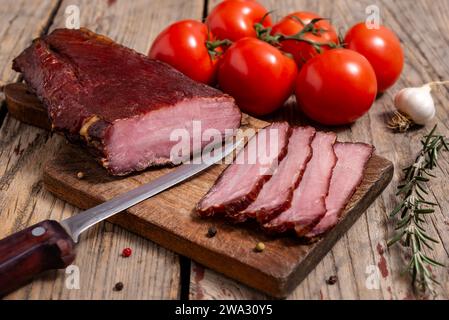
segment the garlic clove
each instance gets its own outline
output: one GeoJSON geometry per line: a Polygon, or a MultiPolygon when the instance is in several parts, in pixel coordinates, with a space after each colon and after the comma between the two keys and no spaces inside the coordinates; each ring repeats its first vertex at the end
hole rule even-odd
{"type": "Polygon", "coordinates": [[[409,116],[415,123],[420,125],[424,125],[434,118],[435,114],[435,108],[434,101],[431,94],[431,88],[429,85],[425,85],[421,87],[407,88],[403,89],[396,95],[394,100],[395,106],[399,111],[409,116]]]}

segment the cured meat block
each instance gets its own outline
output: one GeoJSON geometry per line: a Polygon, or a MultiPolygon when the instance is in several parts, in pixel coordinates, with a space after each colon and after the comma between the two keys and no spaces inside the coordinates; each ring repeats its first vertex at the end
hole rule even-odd
{"type": "Polygon", "coordinates": [[[324,216],[319,222],[305,237],[312,238],[318,236],[326,232],[336,225],[341,213],[354,193],[356,189],[362,181],[364,169],[374,150],[373,146],[362,143],[335,143],[334,150],[338,160],[333,171],[328,194],[326,198],[326,212],[324,216]]]}
{"type": "Polygon", "coordinates": [[[248,206],[241,214],[243,220],[247,217],[257,218],[258,221],[262,223],[267,222],[289,207],[294,191],[302,177],[307,164],[312,156],[312,151],[311,144],[312,140],[315,135],[315,129],[310,127],[298,127],[294,128],[289,140],[287,154],[281,162],[277,170],[271,179],[264,185],[255,201],[248,206]]]}
{"type": "Polygon", "coordinates": [[[290,229],[295,229],[298,235],[301,236],[310,231],[326,213],[325,198],[328,193],[332,172],[337,160],[333,147],[336,140],[336,135],[332,133],[317,132],[312,142],[312,149],[313,155],[311,159],[308,163],[304,174],[298,188],[294,191],[291,206],[275,218],[262,227],[271,232],[284,232],[290,229]]]}
{"type": "MultiPolygon", "coordinates": [[[[179,140],[169,138],[176,129],[185,130],[193,141],[194,124],[197,120],[200,134],[210,128],[215,129],[224,136],[226,129],[234,129],[240,126],[241,113],[231,97],[211,87],[195,82],[166,64],[149,58],[130,49],[120,45],[105,37],[84,29],[79,30],[57,29],[49,35],[37,39],[14,60],[13,67],[16,71],[22,72],[25,81],[47,108],[54,130],[65,134],[70,141],[85,144],[89,150],[111,174],[122,175],[152,166],[172,163],[170,152],[179,140]]],[[[210,141],[202,141],[203,147],[210,141]]]]}
{"type": "Polygon", "coordinates": [[[199,215],[205,217],[215,215],[224,215],[238,222],[241,216],[240,211],[244,210],[249,204],[255,200],[265,182],[271,178],[279,163],[287,152],[287,148],[289,137],[291,133],[291,127],[285,122],[277,122],[259,131],[258,134],[251,139],[243,150],[239,152],[234,162],[220,175],[215,184],[201,200],[197,206],[197,211],[199,215]]]}

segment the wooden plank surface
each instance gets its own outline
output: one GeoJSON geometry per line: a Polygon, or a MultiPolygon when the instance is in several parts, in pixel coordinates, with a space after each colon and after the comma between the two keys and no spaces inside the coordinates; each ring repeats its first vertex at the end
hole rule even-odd
{"type": "MultiPolygon", "coordinates": [[[[35,1],[19,0],[17,1],[6,1],[2,2],[0,12],[0,41],[1,45],[0,54],[0,87],[7,83],[17,81],[18,77],[17,73],[11,70],[12,60],[32,39],[44,32],[50,22],[53,15],[58,6],[58,0],[35,1]]],[[[4,111],[3,95],[0,93],[0,109],[4,111]]],[[[0,117],[0,125],[5,115],[3,113],[0,117]]]]}
{"type": "MultiPolygon", "coordinates": [[[[194,212],[195,206],[214,183],[226,165],[215,165],[194,178],[153,197],[111,218],[110,221],[154,241],[164,247],[179,253],[275,297],[286,297],[313,268],[341,236],[367,208],[391,180],[393,169],[391,162],[374,155],[367,164],[363,180],[344,212],[338,225],[321,239],[311,244],[302,244],[291,236],[281,237],[267,236],[253,224],[234,225],[215,219],[199,219],[194,212]],[[217,234],[212,240],[206,236],[208,228],[216,226],[217,234]],[[254,246],[260,242],[265,243],[266,247],[263,253],[254,252],[254,246]]],[[[44,169],[44,187],[58,197],[80,208],[88,208],[110,199],[124,192],[155,179],[176,169],[168,168],[147,171],[141,174],[118,178],[109,176],[93,159],[78,148],[66,147],[56,157],[47,163],[44,169]],[[84,173],[84,179],[76,178],[79,171],[84,173]]],[[[258,128],[266,124],[244,116],[244,128],[258,128]]]]}
{"type": "MultiPolygon", "coordinates": [[[[76,264],[79,268],[80,282],[80,290],[66,288],[65,281],[70,278],[62,271],[51,273],[44,278],[10,295],[9,299],[151,299],[157,298],[174,299],[180,297],[180,271],[179,256],[120,228],[104,223],[89,231],[78,248],[79,252],[76,264]],[[121,258],[120,254],[123,247],[131,247],[134,251],[133,257],[127,259],[121,258]],[[120,292],[113,291],[113,285],[119,281],[124,282],[124,290],[120,292]]],[[[123,0],[109,1],[62,1],[53,22],[48,20],[57,2],[48,1],[8,1],[7,9],[1,11],[0,23],[5,23],[7,28],[1,27],[1,66],[3,81],[14,81],[18,75],[10,70],[11,60],[30,43],[31,39],[39,35],[44,25],[51,24],[51,28],[64,27],[66,16],[65,11],[68,5],[77,5],[80,10],[81,25],[91,28],[142,52],[146,52],[152,40],[168,23],[181,18],[201,18],[203,7],[203,0],[187,0],[151,1],[139,0],[127,1],[123,0]],[[8,30],[8,20],[11,24],[8,30]]],[[[62,138],[37,128],[22,124],[7,115],[0,131],[0,225],[0,237],[45,219],[50,218],[59,220],[77,213],[77,209],[57,199],[44,189],[42,183],[42,174],[43,164],[53,157],[65,142],[62,138]]]]}
{"type": "MultiPolygon", "coordinates": [[[[393,173],[393,165],[389,161],[374,155],[369,161],[364,172],[364,178],[341,217],[340,223],[323,238],[311,244],[300,243],[289,237],[275,237],[265,236],[255,224],[232,225],[212,219],[199,219],[194,212],[197,203],[211,187],[226,165],[214,166],[196,177],[158,195],[110,219],[114,223],[154,241],[163,247],[179,253],[275,297],[286,297],[303,280],[335,243],[354,223],[391,180],[393,173]],[[212,240],[206,237],[207,231],[211,226],[216,226],[218,234],[212,240]],[[254,245],[259,242],[265,243],[266,247],[263,253],[254,253],[254,245]]],[[[61,152],[44,166],[44,187],[61,199],[80,208],[89,208],[137,186],[155,179],[176,169],[168,168],[157,170],[149,170],[143,173],[126,177],[110,177],[91,157],[79,148],[72,146],[63,146],[61,152]],[[81,179],[76,176],[80,171],[85,176],[81,179]]],[[[36,114],[46,114],[45,108],[37,99],[32,97],[24,84],[12,84],[5,87],[5,92],[8,108],[12,115],[23,115],[22,121],[46,128],[47,121],[37,122],[36,114]],[[34,119],[29,119],[25,115],[32,115],[34,119]],[[41,110],[36,113],[29,110],[41,110]]],[[[242,121],[242,129],[265,127],[268,123],[244,115],[242,121]]]]}
{"type": "MultiPolygon", "coordinates": [[[[406,64],[401,81],[377,101],[370,113],[351,127],[340,132],[341,137],[375,143],[379,153],[394,161],[397,167],[402,167],[412,160],[419,146],[418,139],[424,130],[415,131],[405,134],[394,134],[384,128],[391,109],[393,94],[402,87],[421,84],[428,81],[449,78],[449,62],[446,57],[449,45],[447,33],[449,2],[445,0],[363,0],[359,1],[351,0],[262,0],[270,8],[277,9],[277,16],[296,10],[311,10],[332,18],[335,24],[344,28],[365,18],[365,6],[377,4],[381,10],[382,22],[397,32],[404,46],[406,57],[406,64]]],[[[323,260],[289,298],[334,299],[366,298],[405,299],[413,298],[408,282],[399,275],[403,265],[403,254],[399,248],[384,249],[386,241],[393,229],[386,216],[394,204],[393,192],[400,175],[397,169],[392,185],[387,190],[323,260]],[[370,267],[376,268],[379,280],[379,289],[366,287],[370,267]],[[325,281],[330,275],[338,275],[336,285],[327,285],[325,281]]],[[[101,275],[93,273],[82,278],[81,290],[64,291],[62,282],[43,281],[19,291],[9,298],[64,298],[77,297],[86,299],[123,297],[140,298],[178,296],[179,288],[163,290],[153,283],[157,267],[147,257],[166,255],[165,261],[172,259],[176,265],[178,258],[153,244],[109,224],[105,224],[90,233],[81,250],[85,262],[100,270],[101,275]],[[121,263],[122,274],[116,270],[107,270],[113,281],[123,281],[128,288],[142,288],[136,293],[115,293],[105,286],[105,272],[101,270],[109,263],[121,263]],[[130,262],[117,260],[117,253],[124,245],[137,246],[140,253],[148,252],[140,267],[130,262]],[[122,276],[124,268],[141,276],[141,283],[127,283],[122,276]],[[101,239],[96,237],[102,229],[106,231],[101,239]],[[144,267],[148,271],[140,272],[144,267]]],[[[46,217],[68,216],[76,212],[74,208],[54,198],[42,188],[41,177],[42,163],[53,156],[61,140],[7,117],[0,131],[0,219],[0,237],[46,217]]],[[[89,16],[80,15],[83,21],[89,20],[88,26],[106,33],[113,27],[116,31],[116,40],[135,45],[138,50],[145,51],[155,34],[173,19],[201,16],[202,1],[148,1],[138,10],[118,10],[113,7],[122,0],[112,1],[86,1],[81,8],[88,8],[89,16]],[[150,35],[147,42],[136,41],[130,30],[137,30],[136,25],[148,24],[154,22],[154,31],[142,30],[143,37],[150,35]],[[140,18],[147,8],[158,7],[152,19],[140,18]],[[168,3],[172,10],[159,10],[168,3]]],[[[48,22],[55,1],[35,1],[21,0],[2,3],[0,37],[1,80],[5,83],[18,78],[10,69],[10,61],[48,22]],[[17,29],[6,37],[10,41],[4,42],[4,30],[17,29]]],[[[190,298],[212,299],[221,298],[264,298],[261,294],[200,266],[192,264],[190,298]]],[[[447,264],[449,243],[449,202],[447,197],[449,164],[446,158],[441,160],[438,171],[439,177],[432,185],[432,191],[439,204],[440,209],[432,220],[432,232],[444,242],[432,255],[447,264]]],[[[449,134],[449,95],[444,89],[435,94],[439,131],[449,134]]],[[[443,281],[440,298],[448,298],[449,284],[447,269],[437,269],[433,272],[443,281]]],[[[55,19],[61,21],[68,3],[64,2],[55,19]]],[[[158,270],[166,269],[168,264],[161,263],[158,270]]],[[[217,1],[209,0],[211,6],[217,1]]],[[[164,279],[174,279],[169,275],[164,279]]],[[[133,0],[131,4],[141,2],[133,0]]]]}
{"type": "MultiPolygon", "coordinates": [[[[449,0],[379,0],[375,1],[369,0],[286,0],[282,1],[268,0],[260,0],[270,10],[276,10],[274,14],[277,18],[291,12],[302,10],[319,12],[323,17],[330,17],[335,25],[342,28],[343,32],[356,22],[366,20],[365,8],[370,5],[376,5],[380,8],[381,23],[393,29],[399,36],[404,48],[406,58],[404,71],[398,83],[377,100],[370,112],[351,126],[338,129],[338,138],[371,143],[375,145],[379,154],[393,161],[396,168],[394,180],[380,198],[375,202],[296,290],[290,295],[289,299],[411,299],[415,297],[411,291],[408,279],[400,275],[404,265],[404,252],[398,247],[386,249],[386,242],[392,233],[393,225],[386,217],[395,205],[394,191],[402,174],[397,168],[410,164],[419,149],[419,138],[427,129],[423,129],[403,134],[396,134],[388,130],[385,125],[392,111],[392,100],[395,92],[404,87],[417,86],[432,80],[449,79],[449,62],[447,58],[449,47],[448,37],[446,31],[449,24],[449,0]],[[334,285],[328,285],[325,280],[334,275],[339,279],[334,285]]],[[[258,292],[243,286],[197,264],[192,264],[190,299],[262,299],[267,297],[258,292]]],[[[442,242],[430,255],[447,265],[449,256],[449,200],[448,196],[449,184],[449,162],[447,157],[441,160],[437,173],[439,178],[432,182],[431,193],[440,206],[430,224],[431,234],[442,242]]],[[[443,89],[434,94],[437,107],[437,118],[440,132],[449,135],[449,95],[447,90],[443,89]]],[[[438,298],[449,298],[449,278],[447,269],[441,268],[433,271],[442,283],[438,298]]],[[[287,108],[275,116],[302,122],[287,108]]],[[[209,9],[219,1],[210,0],[209,9]]]]}

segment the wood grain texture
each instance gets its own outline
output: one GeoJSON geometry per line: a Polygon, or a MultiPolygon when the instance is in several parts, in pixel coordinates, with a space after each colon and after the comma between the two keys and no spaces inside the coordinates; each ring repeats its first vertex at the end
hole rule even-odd
{"type": "MultiPolygon", "coordinates": [[[[366,5],[377,4],[381,10],[382,23],[394,29],[400,37],[406,56],[406,64],[401,80],[376,102],[370,113],[352,126],[337,129],[342,140],[361,140],[375,144],[378,153],[392,160],[397,168],[407,165],[412,161],[419,147],[418,139],[426,129],[395,135],[384,127],[391,113],[393,95],[402,87],[421,84],[430,80],[449,79],[449,62],[446,57],[449,45],[447,30],[449,23],[449,2],[445,0],[277,0],[260,0],[270,8],[275,10],[278,17],[295,10],[311,10],[332,18],[335,24],[345,30],[352,24],[365,18],[366,5]]],[[[387,250],[385,244],[392,231],[392,225],[386,217],[395,204],[394,191],[400,177],[400,171],[396,170],[393,182],[378,200],[365,213],[288,299],[414,299],[407,279],[401,276],[405,256],[398,246],[387,250]],[[365,272],[373,266],[378,274],[379,287],[368,288],[366,284],[371,274],[365,272]],[[336,274],[339,280],[333,285],[327,285],[325,280],[336,274]]],[[[81,272],[81,290],[65,291],[63,281],[52,282],[57,278],[52,274],[42,281],[19,291],[9,298],[140,298],[177,296],[179,289],[166,289],[162,284],[172,281],[171,272],[163,273],[166,264],[160,263],[161,275],[155,279],[157,263],[151,264],[153,257],[163,256],[167,264],[177,263],[177,256],[155,252],[151,243],[109,224],[104,224],[89,233],[79,250],[86,253],[79,264],[92,266],[81,272]],[[138,256],[139,266],[129,261],[118,258],[118,252],[125,246],[132,246],[138,256]],[[120,293],[110,290],[115,281],[123,281],[126,289],[120,293]],[[146,275],[138,280],[131,274],[146,275]],[[133,288],[134,292],[129,292],[126,288],[133,288]]],[[[7,118],[0,132],[0,219],[0,237],[48,217],[69,216],[77,210],[43,191],[40,176],[43,161],[52,157],[63,141],[43,132],[7,118]]],[[[132,9],[118,10],[107,8],[107,1],[86,1],[81,10],[85,25],[106,33],[114,27],[116,40],[134,44],[144,51],[150,44],[132,40],[139,36],[130,32],[138,25],[153,24],[153,32],[142,31],[142,37],[150,35],[148,41],[154,38],[155,34],[173,19],[200,16],[202,1],[151,1],[149,8],[159,7],[148,15],[156,15],[151,19],[141,21],[142,9],[131,17],[132,9]],[[175,10],[159,9],[167,3],[175,10]]],[[[51,1],[22,1],[9,1],[0,14],[1,33],[7,30],[3,26],[17,26],[18,32],[9,32],[8,41],[0,46],[2,81],[7,82],[16,79],[16,74],[10,70],[10,60],[30,41],[46,23],[39,15],[49,16],[51,10],[42,11],[51,1]],[[23,20],[20,16],[20,9],[27,13],[23,20]]],[[[212,271],[193,264],[191,282],[191,298],[211,299],[228,298],[234,299],[265,298],[261,293],[246,287],[212,271]]],[[[449,202],[447,194],[449,187],[449,161],[442,157],[438,170],[439,178],[432,183],[431,191],[440,206],[432,220],[432,234],[443,242],[431,255],[448,264],[449,240],[449,202]]],[[[440,132],[449,134],[449,93],[444,89],[434,93],[440,132]]],[[[434,273],[443,282],[439,298],[449,298],[449,275],[446,269],[435,269],[434,273]]],[[[287,107],[275,116],[288,118],[295,122],[303,122],[294,114],[294,108],[287,107]]],[[[61,26],[64,6],[62,5],[57,19],[61,26]]],[[[211,7],[217,1],[209,0],[211,7]]],[[[130,5],[141,2],[133,0],[130,5]]],[[[162,252],[168,252],[156,246],[162,252]]]]}
{"type": "MultiPolygon", "coordinates": [[[[18,74],[11,69],[12,59],[34,38],[38,36],[45,31],[58,5],[58,0],[30,1],[22,0],[16,1],[3,1],[1,5],[0,14],[0,41],[1,45],[0,52],[0,87],[7,83],[17,81],[19,77],[18,74]]],[[[0,126],[5,116],[3,95],[0,92],[0,126]]]]}
{"type": "MultiPolygon", "coordinates": [[[[285,297],[296,287],[354,222],[367,208],[390,181],[393,173],[393,166],[391,162],[373,155],[364,173],[364,180],[351,200],[339,224],[321,240],[306,246],[290,239],[266,237],[261,234],[256,225],[250,224],[236,226],[228,225],[213,240],[204,238],[208,229],[219,221],[199,219],[193,212],[198,201],[210,188],[225,167],[224,165],[213,167],[197,177],[142,203],[139,209],[132,208],[110,220],[117,224],[146,237],[169,249],[191,258],[273,296],[285,297]],[[263,254],[254,252],[255,243],[262,242],[266,243],[267,247],[263,254]],[[179,198],[186,199],[181,204],[179,198]],[[239,246],[242,250],[235,251],[239,246]]],[[[58,197],[80,208],[88,208],[111,198],[142,183],[147,182],[175,169],[151,170],[135,176],[121,178],[108,176],[105,170],[96,164],[91,157],[78,148],[69,147],[46,165],[44,171],[44,187],[58,197]],[[85,175],[81,180],[76,176],[81,172],[85,175]]],[[[18,114],[25,115],[24,122],[30,122],[25,116],[32,113],[26,110],[37,110],[40,114],[44,108],[40,103],[31,97],[23,85],[7,85],[5,92],[9,110],[22,110],[18,114]]],[[[244,115],[242,128],[263,128],[267,123],[244,115]]],[[[39,123],[35,117],[34,124],[45,127],[47,122],[39,123]]]]}
{"type": "MultiPolygon", "coordinates": [[[[79,267],[80,289],[67,289],[65,282],[69,277],[64,271],[54,272],[7,297],[12,299],[178,299],[180,292],[179,265],[179,257],[175,254],[120,228],[104,222],[88,232],[78,247],[79,253],[75,264],[79,267]],[[134,252],[131,258],[125,259],[119,256],[124,247],[131,247],[134,252]],[[113,291],[114,284],[119,281],[124,282],[124,289],[120,292],[113,291]]],[[[47,218],[59,220],[77,213],[78,209],[54,197],[43,188],[42,179],[43,163],[54,157],[56,152],[66,143],[63,138],[21,123],[7,115],[0,130],[0,231],[0,238],[47,218]]],[[[51,25],[51,29],[64,26],[66,17],[65,10],[68,5],[75,4],[80,8],[81,25],[107,35],[112,38],[141,52],[146,52],[153,38],[170,22],[183,18],[202,18],[203,0],[188,0],[150,1],[140,0],[86,1],[63,1],[51,25]]],[[[14,81],[18,75],[10,70],[11,60],[30,43],[31,39],[39,35],[43,25],[52,21],[47,21],[55,2],[45,1],[27,1],[8,1],[9,11],[1,11],[2,16],[1,23],[11,20],[16,27],[14,18],[20,20],[22,29],[11,30],[2,37],[1,56],[1,68],[12,75],[5,77],[3,81],[14,81]]]]}
{"type": "MultiPolygon", "coordinates": [[[[396,199],[394,193],[401,176],[399,168],[409,165],[414,159],[420,147],[419,138],[433,125],[404,134],[396,134],[387,129],[385,125],[391,115],[394,94],[403,87],[417,86],[432,80],[449,79],[449,62],[446,57],[449,46],[447,31],[449,22],[449,2],[445,0],[375,0],[318,0],[259,0],[270,10],[276,10],[274,14],[275,19],[291,12],[302,10],[319,12],[322,16],[331,18],[333,23],[344,33],[352,24],[366,19],[365,8],[370,5],[377,5],[380,9],[381,23],[391,28],[398,34],[405,52],[405,67],[401,78],[396,85],[378,99],[368,114],[351,126],[336,128],[339,139],[368,142],[376,145],[377,153],[393,161],[396,169],[393,182],[380,197],[342,238],[302,283],[288,298],[293,299],[410,299],[417,298],[412,292],[407,278],[401,275],[405,261],[405,253],[398,247],[387,249],[386,242],[392,234],[394,225],[386,216],[394,208],[396,199]],[[335,285],[326,285],[326,280],[334,274],[339,278],[335,285]]],[[[431,201],[438,201],[439,209],[430,220],[431,234],[442,242],[430,255],[449,265],[449,200],[448,193],[449,157],[441,157],[437,173],[439,177],[431,183],[431,201]]],[[[266,297],[251,289],[247,288],[193,263],[191,271],[191,299],[245,299],[266,297]]],[[[437,111],[438,130],[449,136],[449,93],[444,89],[434,92],[437,111]]],[[[438,268],[432,270],[442,283],[438,298],[445,299],[449,298],[449,274],[447,268],[438,268]]],[[[293,104],[289,104],[273,117],[280,119],[288,119],[293,122],[302,123],[306,121],[296,114],[293,104]]],[[[219,1],[211,0],[209,4],[209,10],[219,1]]]]}
{"type": "MultiPolygon", "coordinates": [[[[201,219],[196,216],[194,209],[199,200],[206,194],[226,165],[216,165],[189,180],[145,201],[108,220],[152,240],[164,247],[186,256],[211,268],[276,297],[286,297],[315,266],[339,238],[369,206],[390,181],[393,173],[392,163],[375,155],[369,161],[364,173],[364,179],[342,215],[341,221],[323,238],[312,244],[302,244],[292,237],[273,237],[267,236],[253,224],[232,225],[217,219],[201,219]],[[266,247],[263,253],[254,252],[254,246],[259,242],[265,243],[266,247]],[[216,226],[217,234],[213,239],[206,237],[207,231],[212,226],[216,226]]],[[[89,208],[152,180],[177,168],[150,170],[143,173],[124,178],[111,177],[88,155],[78,148],[68,147],[46,165],[44,171],[44,187],[60,198],[80,208],[89,208]],[[77,179],[77,172],[84,172],[84,178],[77,179]]],[[[265,126],[264,122],[250,120],[249,116],[243,121],[260,127],[265,126]]]]}

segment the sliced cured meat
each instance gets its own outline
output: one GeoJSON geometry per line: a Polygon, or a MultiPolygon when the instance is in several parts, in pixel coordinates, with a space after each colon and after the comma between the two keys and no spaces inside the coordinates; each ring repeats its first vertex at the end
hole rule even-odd
{"type": "MultiPolygon", "coordinates": [[[[194,122],[199,124],[199,135],[210,128],[216,129],[224,136],[226,129],[234,129],[240,127],[241,114],[232,97],[224,94],[218,90],[196,82],[164,63],[149,58],[86,29],[77,30],[57,29],[49,35],[37,39],[14,60],[13,67],[16,71],[22,72],[25,81],[47,108],[54,130],[65,134],[70,141],[85,144],[111,174],[122,175],[156,165],[171,163],[170,152],[178,142],[170,137],[175,130],[185,130],[193,140],[194,122]]],[[[204,141],[203,147],[210,141],[204,141]]]]}
{"type": "Polygon", "coordinates": [[[197,211],[199,215],[205,217],[219,214],[224,215],[238,222],[241,217],[240,211],[244,210],[249,204],[255,200],[265,182],[271,178],[279,163],[287,152],[288,141],[291,133],[291,127],[285,122],[277,122],[259,131],[257,135],[250,140],[246,146],[237,156],[235,160],[221,175],[217,180],[215,184],[197,205],[197,211]]]}
{"type": "Polygon", "coordinates": [[[315,129],[310,127],[298,127],[294,128],[289,140],[287,154],[281,162],[272,178],[264,185],[255,201],[250,204],[242,213],[242,221],[246,217],[251,217],[256,218],[259,222],[263,223],[270,220],[289,207],[292,198],[293,192],[296,188],[312,155],[312,149],[311,144],[312,140],[315,135],[315,129]]]}
{"type": "Polygon", "coordinates": [[[373,146],[362,143],[336,143],[334,147],[335,153],[338,159],[332,175],[328,194],[326,198],[326,212],[324,216],[319,222],[305,237],[312,238],[318,236],[326,232],[336,225],[342,212],[358,186],[362,182],[364,169],[374,150],[373,146]]]}
{"type": "Polygon", "coordinates": [[[333,147],[337,136],[333,133],[317,132],[311,144],[313,154],[311,159],[308,163],[304,174],[297,188],[294,192],[291,202],[291,206],[275,218],[264,225],[263,228],[271,232],[284,232],[290,229],[295,229],[298,235],[301,236],[310,231],[326,213],[325,198],[328,192],[333,169],[337,160],[333,147]]]}

